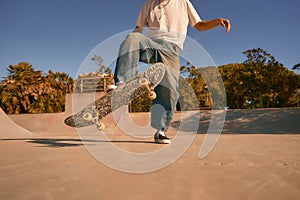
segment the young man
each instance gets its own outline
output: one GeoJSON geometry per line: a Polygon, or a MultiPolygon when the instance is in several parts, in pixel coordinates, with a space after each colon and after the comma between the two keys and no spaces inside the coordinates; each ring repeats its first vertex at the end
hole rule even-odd
{"type": "Polygon", "coordinates": [[[114,81],[117,85],[130,79],[136,74],[138,62],[152,63],[163,62],[166,66],[166,73],[160,85],[155,88],[157,97],[153,102],[151,112],[151,126],[158,130],[154,136],[155,143],[169,144],[170,140],[165,133],[168,129],[175,109],[178,97],[178,88],[179,70],[180,66],[179,59],[178,50],[183,48],[183,44],[186,37],[188,24],[200,31],[208,30],[218,26],[226,27],[226,32],[230,31],[230,24],[229,20],[221,18],[210,20],[201,20],[193,6],[189,0],[147,0],[141,9],[136,23],[136,27],[133,33],[129,34],[120,47],[119,54],[116,65],[114,81]],[[143,27],[147,27],[147,35],[142,34],[143,27]]]}

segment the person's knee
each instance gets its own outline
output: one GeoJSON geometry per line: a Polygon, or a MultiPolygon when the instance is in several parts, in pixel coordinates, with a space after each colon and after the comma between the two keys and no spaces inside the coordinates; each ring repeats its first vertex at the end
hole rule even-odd
{"type": "Polygon", "coordinates": [[[123,54],[121,55],[128,53],[130,51],[136,50],[139,49],[139,43],[141,39],[139,38],[141,38],[140,34],[142,33],[130,33],[125,39],[122,43],[120,47],[120,54],[123,54]]]}
{"type": "Polygon", "coordinates": [[[134,43],[140,41],[143,36],[143,34],[138,32],[133,32],[129,34],[126,39],[127,42],[134,43]]]}

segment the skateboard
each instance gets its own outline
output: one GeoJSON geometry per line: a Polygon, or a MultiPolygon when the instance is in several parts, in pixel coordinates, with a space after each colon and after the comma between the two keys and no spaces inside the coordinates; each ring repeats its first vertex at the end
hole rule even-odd
{"type": "Polygon", "coordinates": [[[153,89],[160,83],[164,76],[165,72],[165,65],[161,63],[156,63],[150,67],[144,72],[137,75],[131,79],[123,83],[119,84],[117,88],[106,93],[107,94],[97,99],[92,103],[88,105],[82,110],[77,113],[66,118],[64,121],[66,125],[79,128],[95,124],[99,130],[105,129],[105,124],[101,123],[101,119],[110,113],[124,105],[128,105],[130,101],[131,101],[140,96],[148,93],[148,98],[152,100],[156,98],[156,94],[153,89]]]}

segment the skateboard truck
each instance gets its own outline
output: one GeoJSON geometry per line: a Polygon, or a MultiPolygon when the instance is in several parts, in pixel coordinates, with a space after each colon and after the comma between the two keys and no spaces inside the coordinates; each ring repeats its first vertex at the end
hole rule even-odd
{"type": "Polygon", "coordinates": [[[140,85],[142,88],[146,88],[148,92],[148,97],[150,100],[154,100],[156,97],[156,93],[154,91],[154,87],[150,87],[149,85],[150,85],[149,81],[145,78],[142,78],[140,81],[140,85]]]}
{"type": "Polygon", "coordinates": [[[96,116],[97,117],[93,117],[93,115],[89,112],[87,112],[83,114],[83,119],[87,122],[92,122],[96,125],[98,130],[102,130],[105,129],[105,124],[100,122],[99,123],[98,112],[96,116]]]}

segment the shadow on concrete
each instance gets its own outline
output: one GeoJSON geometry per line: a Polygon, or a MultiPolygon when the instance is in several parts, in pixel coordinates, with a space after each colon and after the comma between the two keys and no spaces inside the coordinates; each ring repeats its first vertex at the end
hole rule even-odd
{"type": "MultiPolygon", "coordinates": [[[[223,128],[222,133],[225,134],[290,134],[300,134],[300,108],[285,108],[283,109],[266,109],[244,110],[230,110],[226,111],[226,117],[223,128]]],[[[211,111],[204,111],[199,114],[193,115],[187,119],[183,122],[179,121],[173,121],[170,126],[177,129],[180,128],[184,131],[188,132],[192,132],[194,131],[189,129],[189,124],[199,124],[197,132],[199,134],[205,134],[207,131],[210,124],[211,111]]]]}
{"type": "Polygon", "coordinates": [[[66,147],[74,147],[86,145],[93,145],[96,143],[105,143],[109,142],[116,143],[136,143],[155,144],[155,143],[151,141],[131,140],[96,140],[78,139],[66,138],[62,139],[54,138],[3,138],[5,139],[0,139],[0,141],[24,141],[28,143],[38,144],[42,145],[37,147],[41,147],[59,148],[66,147]]]}

